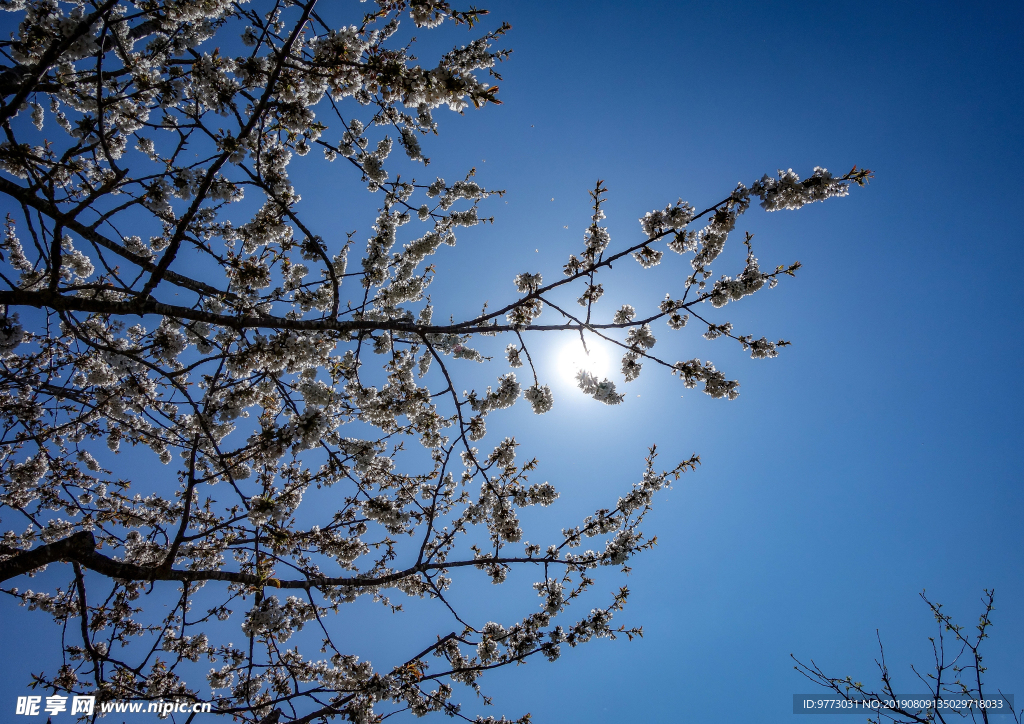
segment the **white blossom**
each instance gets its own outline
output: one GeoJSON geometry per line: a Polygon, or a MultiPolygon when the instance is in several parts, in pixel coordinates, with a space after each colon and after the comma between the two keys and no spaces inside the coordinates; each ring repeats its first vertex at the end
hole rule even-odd
{"type": "Polygon", "coordinates": [[[616,311],[613,317],[613,323],[618,324],[626,324],[632,321],[636,315],[636,311],[633,306],[626,304],[616,311]]]}
{"type": "Polygon", "coordinates": [[[625,395],[617,393],[614,383],[606,378],[599,381],[595,376],[585,370],[579,370],[576,375],[577,385],[583,392],[591,396],[596,400],[609,405],[613,405],[621,403],[625,395]]]}
{"type": "Polygon", "coordinates": [[[774,211],[782,209],[798,209],[809,203],[849,195],[849,184],[836,180],[825,168],[815,167],[812,176],[802,181],[792,169],[778,171],[778,178],[772,178],[766,175],[752,185],[750,189],[751,194],[760,198],[762,207],[767,211],[774,211]]]}
{"type": "Polygon", "coordinates": [[[534,385],[527,389],[524,394],[525,399],[531,403],[534,413],[539,414],[543,414],[551,410],[553,406],[553,397],[549,386],[545,385],[534,385]]]}

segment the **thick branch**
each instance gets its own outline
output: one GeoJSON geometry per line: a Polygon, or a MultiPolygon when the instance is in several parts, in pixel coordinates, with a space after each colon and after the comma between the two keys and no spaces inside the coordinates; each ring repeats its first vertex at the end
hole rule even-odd
{"type": "Polygon", "coordinates": [[[116,315],[141,315],[153,314],[184,320],[202,321],[215,325],[235,329],[287,329],[314,332],[333,331],[343,333],[366,331],[391,331],[419,335],[455,333],[460,334],[514,331],[546,331],[588,329],[617,329],[637,326],[637,322],[623,323],[595,324],[570,323],[516,327],[509,325],[473,325],[461,324],[438,326],[414,324],[402,321],[373,320],[365,321],[343,321],[327,318],[302,320],[269,315],[257,316],[233,316],[159,302],[151,298],[120,301],[87,298],[56,293],[15,289],[11,290],[0,290],[0,305],[48,308],[58,311],[81,312],[116,315]]]}
{"type": "Polygon", "coordinates": [[[21,575],[56,561],[69,560],[77,560],[81,555],[90,553],[95,551],[95,541],[92,533],[87,531],[81,531],[61,540],[41,546],[30,551],[20,553],[0,563],[0,582],[21,575]]]}
{"type": "MultiPolygon", "coordinates": [[[[487,558],[441,563],[421,563],[397,572],[373,578],[355,577],[330,577],[314,576],[301,580],[266,579],[257,575],[238,572],[210,570],[181,570],[164,567],[146,567],[113,559],[97,552],[94,535],[89,531],[81,531],[65,539],[24,552],[0,562],[0,582],[24,574],[48,564],[60,561],[72,561],[108,577],[123,580],[148,581],[175,581],[190,582],[215,580],[261,587],[269,585],[289,589],[306,589],[329,586],[370,587],[388,584],[422,572],[478,565],[525,563],[544,564],[569,563],[551,558],[487,558]]],[[[587,564],[597,561],[574,561],[573,563],[587,564]]]]}

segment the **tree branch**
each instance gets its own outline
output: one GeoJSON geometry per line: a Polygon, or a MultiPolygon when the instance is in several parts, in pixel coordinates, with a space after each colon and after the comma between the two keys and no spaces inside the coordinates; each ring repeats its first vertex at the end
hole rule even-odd
{"type": "Polygon", "coordinates": [[[349,577],[310,577],[304,580],[288,580],[268,579],[257,575],[231,571],[170,569],[164,566],[146,567],[114,559],[97,552],[94,535],[89,531],[81,531],[66,538],[17,555],[0,562],[0,583],[57,561],[74,561],[85,567],[114,579],[144,581],[175,581],[190,582],[216,580],[262,587],[268,585],[280,588],[301,589],[329,586],[369,587],[391,583],[422,572],[478,565],[518,563],[580,565],[596,563],[598,559],[564,561],[552,558],[512,557],[508,558],[492,557],[441,563],[421,563],[397,572],[373,578],[349,577]]]}
{"type": "MultiPolygon", "coordinates": [[[[54,205],[45,199],[31,193],[26,189],[4,178],[0,178],[0,191],[51,218],[78,234],[84,239],[103,247],[147,271],[156,272],[157,266],[150,261],[131,252],[127,249],[73,218],[67,217],[54,205]]],[[[173,284],[196,292],[230,299],[235,297],[234,293],[224,292],[204,283],[167,270],[162,277],[173,284]]]]}

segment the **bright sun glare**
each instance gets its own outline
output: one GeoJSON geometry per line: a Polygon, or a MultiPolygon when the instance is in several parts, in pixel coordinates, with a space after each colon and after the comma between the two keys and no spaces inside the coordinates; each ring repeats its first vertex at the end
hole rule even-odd
{"type": "Polygon", "coordinates": [[[584,369],[601,379],[610,374],[608,354],[601,348],[588,340],[587,348],[589,356],[580,341],[576,339],[566,344],[562,349],[559,355],[559,369],[564,378],[573,384],[576,383],[575,376],[580,369],[584,369]]]}

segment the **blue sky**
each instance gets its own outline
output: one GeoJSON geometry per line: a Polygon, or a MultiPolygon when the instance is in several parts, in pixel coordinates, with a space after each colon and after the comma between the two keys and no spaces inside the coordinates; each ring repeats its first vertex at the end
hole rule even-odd
{"type": "MultiPolygon", "coordinates": [[[[607,213],[613,244],[636,243],[641,214],[682,198],[702,208],[765,173],[789,167],[806,176],[817,164],[842,173],[855,164],[875,170],[875,180],[846,199],[770,215],[755,207],[742,218],[737,231],[752,231],[762,267],[801,260],[798,277],[718,312],[743,332],[794,341],[776,360],[756,361],[722,341],[706,342],[696,330],[657,330],[660,352],[673,359],[710,358],[743,386],[736,402],[713,400],[652,369],[625,387],[626,405],[611,409],[572,392],[558,363],[561,341],[535,341],[558,404],[539,419],[522,405],[489,421],[489,443],[513,431],[563,498],[530,522],[554,531],[618,497],[640,473],[646,446],[656,442],[666,466],[697,451],[704,464],[659,499],[646,527],[661,544],[634,562],[631,603],[619,622],[645,626],[644,640],[596,643],[565,652],[560,662],[505,669],[482,680],[498,714],[533,713],[535,722],[789,722],[792,694],[815,691],[791,669],[790,652],[831,672],[873,682],[877,627],[896,680],[917,695],[908,664],[927,665],[934,624],[917,594],[924,588],[965,625],[975,622],[982,588],[996,588],[995,626],[987,658],[991,686],[1024,695],[1024,608],[1021,471],[1022,209],[1018,187],[1024,171],[1021,125],[1024,64],[1021,4],[887,3],[539,3],[492,3],[490,21],[509,20],[513,57],[500,68],[502,105],[456,117],[439,112],[440,136],[425,145],[431,172],[453,179],[476,165],[480,182],[509,191],[481,208],[496,224],[463,233],[432,288],[440,319],[514,299],[513,275],[536,270],[555,277],[568,254],[578,250],[589,215],[587,192],[600,177],[610,189],[607,213]]],[[[647,273],[631,262],[614,270],[602,306],[609,312],[627,301],[642,311],[681,286],[682,268],[663,265],[647,273]]],[[[348,214],[337,225],[366,237],[374,203],[320,179],[301,193],[325,224],[334,210],[348,214]]],[[[464,582],[469,608],[479,620],[531,609],[536,600],[513,580],[501,589],[464,582]]],[[[407,634],[440,631],[441,615],[417,610],[388,624],[389,638],[353,632],[353,640],[381,665],[407,634]]],[[[3,650],[26,650],[42,631],[4,626],[3,650]]],[[[337,625],[369,631],[382,614],[368,609],[337,625]]],[[[735,250],[716,271],[736,274],[743,266],[735,250]]],[[[8,662],[4,674],[24,678],[27,665],[8,662]]]]}
{"type": "MultiPolygon", "coordinates": [[[[699,206],[716,200],[734,185],[789,166],[803,175],[819,164],[840,172],[856,164],[875,170],[874,182],[847,198],[772,216],[753,208],[737,227],[753,232],[763,266],[800,260],[805,269],[777,289],[721,310],[739,329],[795,342],[776,360],[754,361],[723,343],[660,332],[659,343],[712,359],[743,384],[737,402],[713,401],[650,369],[630,386],[624,407],[607,409],[564,390],[553,413],[537,420],[521,410],[524,448],[542,460],[541,473],[564,491],[559,512],[585,511],[632,482],[646,446],[655,441],[667,461],[700,453],[704,464],[660,500],[648,526],[661,545],[636,562],[628,583],[634,594],[622,620],[646,627],[643,641],[594,644],[565,654],[557,665],[528,665],[495,676],[487,686],[502,711],[531,711],[538,722],[790,721],[792,694],[815,691],[791,669],[790,652],[833,673],[875,682],[876,627],[897,682],[918,693],[909,664],[928,665],[934,623],[918,594],[924,589],[968,626],[977,619],[983,587],[996,588],[995,626],[988,647],[989,682],[1019,692],[1024,668],[1021,453],[1021,208],[1022,12],[1020,4],[884,3],[514,3],[492,6],[493,18],[511,21],[513,56],[501,69],[503,107],[442,122],[442,140],[457,132],[461,148],[434,153],[439,169],[475,163],[484,181],[510,190],[483,242],[468,251],[495,273],[457,278],[467,303],[512,296],[511,273],[553,271],[578,244],[587,218],[587,190],[598,177],[607,180],[612,242],[630,243],[639,233],[636,217],[681,197],[699,206]]],[[[657,274],[623,267],[608,287],[607,308],[636,299],[652,304],[673,286],[672,269],[658,267],[657,274]]]]}

